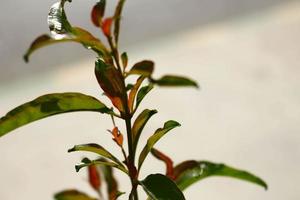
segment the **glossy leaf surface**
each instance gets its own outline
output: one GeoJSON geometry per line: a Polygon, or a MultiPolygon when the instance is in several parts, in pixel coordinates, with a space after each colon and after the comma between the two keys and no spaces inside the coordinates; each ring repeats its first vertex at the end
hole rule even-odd
{"type": "Polygon", "coordinates": [[[54,200],[97,200],[94,198],[90,197],[86,194],[76,190],[68,190],[55,194],[54,198],[56,199],[54,200]]]}
{"type": "Polygon", "coordinates": [[[55,93],[41,96],[34,100],[24,104],[14,109],[8,113],[0,119],[0,137],[11,131],[22,126],[37,120],[57,114],[79,111],[92,111],[104,113],[108,113],[112,112],[104,104],[95,98],[90,96],[79,93],[55,93]]]}
{"type": "Polygon", "coordinates": [[[24,59],[27,63],[30,55],[36,50],[45,46],[57,43],[64,42],[76,42],[80,43],[85,47],[93,50],[106,59],[104,60],[110,61],[110,57],[109,52],[100,40],[96,38],[89,32],[81,28],[76,27],[72,27],[68,21],[64,9],[64,5],[65,1],[63,0],[62,1],[55,3],[50,9],[48,17],[48,23],[51,35],[44,34],[35,39],[27,51],[24,56],[24,59]]]}
{"type": "Polygon", "coordinates": [[[24,59],[27,63],[29,60],[29,56],[35,51],[43,47],[54,44],[58,43],[67,42],[76,42],[81,44],[85,47],[93,50],[99,54],[104,56],[106,60],[109,60],[110,58],[108,51],[101,41],[93,36],[92,34],[82,28],[74,27],[73,29],[73,33],[68,34],[61,37],[56,37],[56,38],[50,35],[46,34],[44,34],[40,36],[34,40],[29,48],[26,52],[24,56],[24,59]]]}
{"type": "Polygon", "coordinates": [[[140,183],[145,191],[151,199],[156,200],[185,200],[185,198],[183,194],[173,181],[161,174],[152,174],[148,176],[142,181],[140,183]]]}
{"type": "Polygon", "coordinates": [[[152,110],[146,109],[141,113],[140,113],[134,122],[133,127],[132,125],[132,129],[133,147],[135,153],[137,146],[137,145],[141,134],[145,126],[148,121],[153,115],[157,113],[157,110],[152,110]]]}
{"type": "Polygon", "coordinates": [[[168,132],[174,128],[180,126],[180,125],[178,122],[171,120],[165,123],[163,128],[161,128],[157,129],[153,135],[147,140],[147,143],[143,149],[139,157],[138,165],[138,169],[140,169],[145,159],[155,144],[168,132]]]}
{"type": "Polygon", "coordinates": [[[175,86],[180,87],[178,86],[185,87],[190,86],[198,88],[198,84],[194,81],[188,78],[180,76],[168,75],[166,75],[157,80],[152,80],[152,82],[160,86],[175,86]]]}
{"type": "Polygon", "coordinates": [[[118,72],[116,68],[110,65],[108,65],[101,60],[98,59],[95,64],[95,74],[98,82],[100,86],[108,97],[109,97],[115,107],[122,113],[124,113],[125,107],[124,109],[123,101],[124,91],[126,91],[122,75],[118,72]]]}
{"type": "Polygon", "coordinates": [[[48,25],[50,30],[52,34],[65,34],[71,32],[72,32],[72,27],[68,21],[65,13],[64,6],[65,2],[67,1],[71,2],[71,0],[62,0],[59,2],[57,2],[52,5],[49,12],[48,17],[48,25]]]}
{"type": "Polygon", "coordinates": [[[128,74],[136,74],[146,76],[148,77],[151,76],[154,70],[154,62],[148,60],[144,60],[144,61],[139,62],[134,65],[131,69],[128,74]]]}
{"type": "Polygon", "coordinates": [[[102,159],[92,160],[92,161],[86,158],[85,158],[81,161],[82,163],[75,166],[75,168],[77,172],[81,170],[83,168],[88,167],[92,165],[107,166],[116,168],[122,171],[127,174],[128,174],[128,173],[127,169],[123,166],[120,165],[114,162],[112,162],[102,159]]]}
{"type": "Polygon", "coordinates": [[[246,171],[237,169],[223,164],[218,164],[206,161],[199,161],[201,162],[193,161],[187,161],[182,163],[175,167],[176,179],[176,183],[181,190],[185,189],[196,182],[208,177],[215,176],[221,176],[234,178],[250,182],[261,186],[267,189],[267,184],[260,178],[246,171]]]}
{"type": "Polygon", "coordinates": [[[68,152],[83,151],[92,152],[104,157],[113,161],[117,164],[124,167],[122,163],[114,156],[108,151],[100,145],[92,143],[88,144],[76,145],[74,147],[68,150],[68,152]]]}

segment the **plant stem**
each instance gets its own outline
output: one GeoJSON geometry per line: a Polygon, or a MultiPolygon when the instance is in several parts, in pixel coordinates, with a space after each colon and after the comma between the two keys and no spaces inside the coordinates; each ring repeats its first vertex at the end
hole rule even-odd
{"type": "MultiPolygon", "coordinates": [[[[132,189],[129,198],[131,200],[138,200],[137,187],[137,179],[136,175],[137,175],[136,169],[134,161],[135,160],[133,150],[133,141],[131,127],[131,116],[125,118],[127,134],[128,144],[128,151],[129,153],[127,166],[128,166],[129,173],[131,181],[132,187],[132,189]]],[[[129,110],[128,107],[127,110],[129,110]]]]}

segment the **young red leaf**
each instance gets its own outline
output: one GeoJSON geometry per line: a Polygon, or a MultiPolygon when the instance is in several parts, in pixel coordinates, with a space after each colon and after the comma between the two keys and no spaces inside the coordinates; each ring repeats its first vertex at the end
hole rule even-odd
{"type": "Polygon", "coordinates": [[[115,127],[111,132],[113,136],[113,140],[121,147],[123,146],[123,136],[119,130],[118,127],[115,127]]]}
{"type": "Polygon", "coordinates": [[[98,59],[95,64],[95,74],[97,79],[100,86],[103,90],[106,96],[108,96],[112,102],[115,107],[122,113],[124,113],[124,109],[123,100],[121,99],[127,98],[123,96],[126,90],[126,89],[124,84],[122,75],[117,71],[117,69],[110,65],[108,65],[102,61],[103,60],[98,59]]]}
{"type": "Polygon", "coordinates": [[[107,37],[111,37],[111,30],[113,19],[111,16],[110,18],[106,18],[103,22],[102,26],[102,30],[105,36],[106,35],[107,37]]]}
{"type": "Polygon", "coordinates": [[[106,0],[101,0],[97,3],[96,4],[92,9],[91,14],[91,19],[93,23],[96,27],[100,27],[101,25],[102,19],[104,15],[105,12],[106,0]]]}
{"type": "Polygon", "coordinates": [[[151,152],[153,156],[157,158],[159,160],[163,161],[166,165],[166,176],[173,180],[175,180],[174,171],[173,161],[168,156],[156,149],[152,148],[151,152]]]}
{"type": "Polygon", "coordinates": [[[101,180],[100,173],[99,173],[97,168],[96,165],[90,165],[89,167],[88,165],[88,170],[89,182],[92,187],[97,191],[99,191],[99,190],[101,186],[101,180]]]}

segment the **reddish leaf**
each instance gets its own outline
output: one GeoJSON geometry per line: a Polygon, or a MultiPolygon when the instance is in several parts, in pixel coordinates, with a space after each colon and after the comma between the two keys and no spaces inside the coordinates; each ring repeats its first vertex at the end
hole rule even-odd
{"type": "Polygon", "coordinates": [[[188,170],[191,169],[196,168],[194,167],[198,166],[198,162],[194,160],[189,160],[185,161],[175,166],[174,171],[174,176],[175,180],[183,173],[188,170]]]}
{"type": "Polygon", "coordinates": [[[92,187],[97,191],[99,191],[99,190],[101,186],[101,180],[100,173],[98,171],[96,166],[94,165],[90,165],[88,168],[89,182],[92,187]]]}
{"type": "Polygon", "coordinates": [[[109,97],[115,107],[122,113],[124,113],[124,107],[122,99],[126,98],[124,94],[126,90],[124,84],[122,75],[117,71],[117,69],[110,65],[108,65],[102,61],[103,60],[98,59],[95,64],[95,74],[98,82],[105,94],[105,95],[109,97]]]}
{"type": "Polygon", "coordinates": [[[166,176],[173,180],[175,180],[174,171],[173,161],[169,157],[158,150],[153,148],[151,151],[152,155],[158,159],[158,160],[163,161],[166,165],[166,176]]]}
{"type": "Polygon", "coordinates": [[[111,132],[113,136],[113,140],[121,147],[122,147],[124,138],[123,137],[123,136],[119,130],[118,127],[115,127],[111,132]]]}
{"type": "Polygon", "coordinates": [[[142,83],[145,79],[147,77],[141,76],[140,76],[137,81],[136,83],[131,90],[129,94],[128,101],[128,106],[131,112],[132,112],[134,108],[133,109],[134,105],[134,102],[137,92],[140,87],[142,83]]]}
{"type": "Polygon", "coordinates": [[[102,18],[104,15],[105,10],[106,0],[101,0],[92,8],[91,15],[91,19],[93,23],[96,27],[100,27],[101,25],[102,18]]]}
{"type": "Polygon", "coordinates": [[[111,28],[113,20],[113,18],[109,17],[111,18],[106,18],[103,22],[102,26],[102,30],[105,36],[106,35],[108,37],[112,36],[111,35],[111,28]]]}

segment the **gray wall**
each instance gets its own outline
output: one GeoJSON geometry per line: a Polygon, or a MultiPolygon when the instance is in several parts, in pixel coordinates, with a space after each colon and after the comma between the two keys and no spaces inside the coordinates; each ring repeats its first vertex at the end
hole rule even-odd
{"type": "MultiPolygon", "coordinates": [[[[93,57],[90,53],[77,44],[63,44],[59,46],[49,47],[33,55],[30,63],[26,65],[22,59],[22,55],[34,38],[42,33],[47,32],[46,16],[49,8],[55,1],[51,0],[36,1],[32,0],[21,1],[21,0],[1,1],[0,24],[1,24],[0,33],[0,82],[6,82],[10,80],[14,80],[46,70],[52,69],[62,63],[83,58],[88,56],[93,57]]],[[[199,25],[218,20],[223,20],[225,17],[234,16],[286,1],[288,0],[182,0],[128,0],[125,12],[122,39],[123,45],[128,45],[143,41],[143,40],[184,30],[199,25]]],[[[73,1],[72,5],[67,5],[67,13],[72,24],[86,28],[97,34],[96,28],[91,25],[89,21],[89,15],[90,9],[95,1],[73,1]]],[[[109,1],[110,11],[117,0],[113,1],[109,1]]]]}

